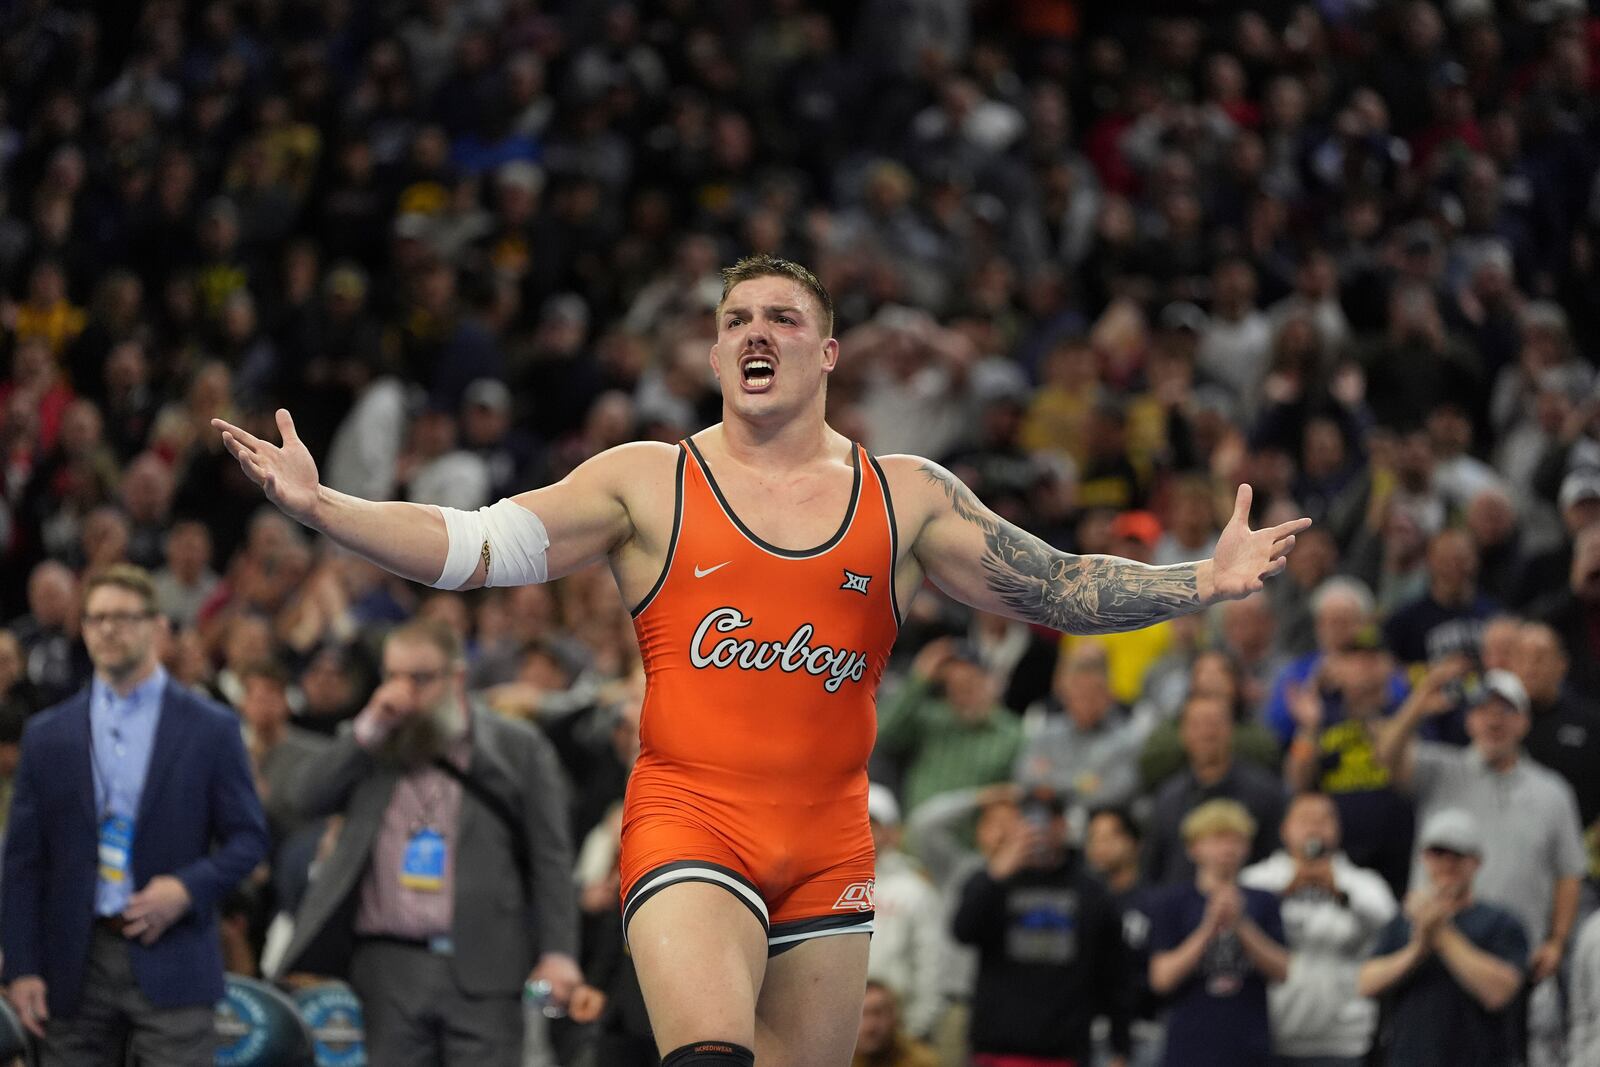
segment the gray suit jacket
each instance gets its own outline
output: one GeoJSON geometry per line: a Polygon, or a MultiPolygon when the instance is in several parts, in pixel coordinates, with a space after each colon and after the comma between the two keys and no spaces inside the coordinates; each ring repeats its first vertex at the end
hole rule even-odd
{"type": "Polygon", "coordinates": [[[314,820],[297,817],[294,796],[303,768],[331,743],[327,737],[289,724],[280,743],[268,753],[259,769],[262,799],[274,840],[275,847],[299,827],[314,820]]]}
{"type": "MultiPolygon", "coordinates": [[[[475,704],[472,710],[472,753],[467,772],[503,799],[523,819],[530,860],[530,885],[521,886],[506,826],[480,801],[464,788],[454,872],[453,968],[461,990],[472,995],[516,995],[541,952],[560,952],[577,957],[578,917],[568,825],[567,789],[552,746],[535,728],[500,717],[475,704]]],[[[360,886],[399,773],[381,766],[357,744],[348,726],[328,748],[302,764],[293,793],[296,813],[307,818],[342,813],[346,819],[332,855],[322,864],[297,913],[294,932],[280,971],[347,976],[360,886]]]]}

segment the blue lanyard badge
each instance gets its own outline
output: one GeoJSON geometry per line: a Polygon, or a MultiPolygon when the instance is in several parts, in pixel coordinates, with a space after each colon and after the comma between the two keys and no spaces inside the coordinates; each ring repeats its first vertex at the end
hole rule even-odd
{"type": "Polygon", "coordinates": [[[421,892],[442,892],[446,857],[446,845],[441,835],[432,829],[424,827],[412,834],[407,843],[403,857],[400,874],[400,883],[405,888],[421,892]]]}
{"type": "Polygon", "coordinates": [[[100,823],[98,846],[99,877],[107,882],[120,884],[128,878],[134,829],[132,820],[122,815],[107,814],[100,823]]]}

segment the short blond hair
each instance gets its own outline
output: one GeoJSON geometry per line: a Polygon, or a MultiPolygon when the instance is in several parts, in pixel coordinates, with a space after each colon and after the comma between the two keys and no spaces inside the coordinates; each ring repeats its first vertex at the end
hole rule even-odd
{"type": "Polygon", "coordinates": [[[1221,833],[1236,833],[1247,839],[1253,838],[1256,831],[1256,822],[1247,809],[1236,801],[1225,799],[1215,799],[1199,805],[1186,816],[1180,827],[1186,844],[1205,836],[1221,833]]]}

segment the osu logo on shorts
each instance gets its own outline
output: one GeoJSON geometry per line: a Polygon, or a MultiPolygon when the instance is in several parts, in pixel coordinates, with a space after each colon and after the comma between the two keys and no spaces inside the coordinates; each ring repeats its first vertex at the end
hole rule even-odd
{"type": "Polygon", "coordinates": [[[868,880],[847,886],[833,906],[833,910],[866,912],[874,909],[873,899],[875,880],[868,880]]]}

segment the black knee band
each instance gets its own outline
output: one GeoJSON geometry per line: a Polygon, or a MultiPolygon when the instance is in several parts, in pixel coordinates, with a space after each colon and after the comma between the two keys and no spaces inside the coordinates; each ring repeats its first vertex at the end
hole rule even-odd
{"type": "Polygon", "coordinates": [[[737,1067],[753,1067],[755,1060],[753,1051],[735,1044],[719,1041],[702,1041],[683,1046],[667,1054],[662,1061],[662,1067],[737,1067]]]}

